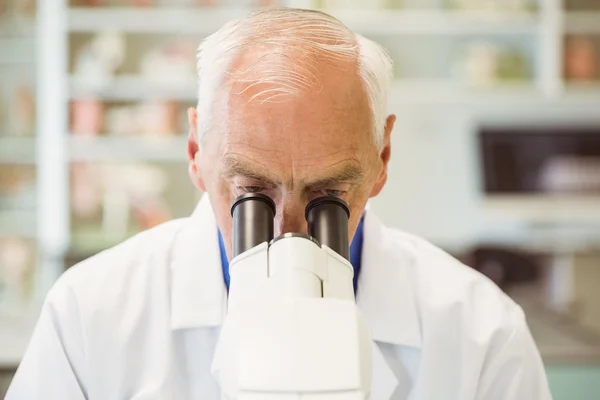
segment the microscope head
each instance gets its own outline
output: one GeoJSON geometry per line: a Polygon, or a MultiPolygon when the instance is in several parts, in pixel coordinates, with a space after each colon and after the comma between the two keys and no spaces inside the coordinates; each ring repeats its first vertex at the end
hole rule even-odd
{"type": "MultiPolygon", "coordinates": [[[[348,205],[341,199],[330,196],[316,198],[306,206],[305,213],[308,228],[306,232],[287,232],[274,238],[274,228],[275,204],[269,197],[261,194],[246,194],[239,197],[232,203],[231,212],[233,219],[233,257],[230,264],[230,289],[229,298],[251,297],[258,292],[275,290],[281,298],[296,297],[322,298],[327,297],[354,301],[353,268],[349,260],[348,222],[350,213],[348,205]]],[[[229,304],[239,304],[234,301],[229,304]]]]}

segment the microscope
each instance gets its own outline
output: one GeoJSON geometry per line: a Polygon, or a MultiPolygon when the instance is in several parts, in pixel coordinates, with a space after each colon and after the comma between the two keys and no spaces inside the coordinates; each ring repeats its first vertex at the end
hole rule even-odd
{"type": "Polygon", "coordinates": [[[308,233],[286,233],[274,238],[273,220],[275,215],[275,204],[268,196],[257,194],[246,194],[239,197],[232,203],[231,212],[233,219],[233,257],[230,264],[230,284],[227,315],[221,329],[212,364],[212,373],[220,385],[224,400],[369,400],[372,369],[372,342],[366,325],[356,305],[353,287],[353,268],[349,261],[348,221],[350,213],[348,205],[341,199],[329,196],[316,198],[307,205],[305,215],[308,225],[308,233]]]}

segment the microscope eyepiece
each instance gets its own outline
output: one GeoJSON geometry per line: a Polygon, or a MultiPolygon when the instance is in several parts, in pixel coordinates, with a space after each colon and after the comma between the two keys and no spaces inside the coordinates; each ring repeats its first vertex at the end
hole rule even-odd
{"type": "Polygon", "coordinates": [[[349,261],[349,253],[348,222],[350,215],[350,210],[348,205],[345,201],[333,196],[324,196],[313,200],[306,206],[305,215],[308,225],[308,234],[316,239],[323,245],[327,246],[349,261]]]}
{"type": "MultiPolygon", "coordinates": [[[[240,196],[233,201],[230,211],[233,218],[233,258],[238,255],[264,242],[272,242],[274,235],[274,219],[276,212],[275,204],[271,198],[262,194],[249,193],[240,196]]],[[[330,196],[325,196],[314,199],[306,206],[305,215],[308,225],[308,236],[313,238],[321,244],[327,246],[349,261],[348,221],[350,216],[350,209],[346,202],[336,197],[330,196]]]]}
{"type": "Polygon", "coordinates": [[[269,242],[273,239],[274,233],[274,218],[276,210],[275,204],[271,198],[262,194],[252,193],[248,193],[238,197],[233,201],[230,211],[233,218],[233,258],[238,255],[264,242],[269,242]]]}

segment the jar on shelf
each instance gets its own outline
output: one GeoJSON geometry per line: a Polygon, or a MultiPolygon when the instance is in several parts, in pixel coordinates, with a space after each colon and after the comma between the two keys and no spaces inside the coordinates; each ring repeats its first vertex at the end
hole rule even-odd
{"type": "Polygon", "coordinates": [[[32,289],[32,279],[34,271],[34,267],[33,252],[30,246],[25,240],[9,237],[0,237],[0,247],[2,250],[0,253],[0,308],[9,309],[20,308],[27,305],[31,299],[32,289]]]}
{"type": "Polygon", "coordinates": [[[578,81],[590,81],[596,79],[598,74],[598,52],[594,43],[590,38],[581,36],[567,38],[565,56],[565,74],[567,80],[578,81]]]}
{"type": "Polygon", "coordinates": [[[33,136],[35,129],[35,100],[33,90],[29,85],[24,84],[17,87],[13,94],[12,103],[12,112],[10,118],[11,124],[9,134],[16,136],[33,136]]]}
{"type": "Polygon", "coordinates": [[[104,120],[104,104],[99,99],[93,98],[84,98],[74,100],[71,104],[71,133],[76,135],[89,136],[96,136],[100,134],[103,128],[104,120]]]}

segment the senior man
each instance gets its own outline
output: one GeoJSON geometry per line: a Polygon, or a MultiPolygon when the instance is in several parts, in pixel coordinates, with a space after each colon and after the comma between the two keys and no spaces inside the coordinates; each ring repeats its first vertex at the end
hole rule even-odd
{"type": "Polygon", "coordinates": [[[63,275],[49,293],[30,344],[8,392],[8,399],[219,399],[220,390],[210,371],[215,345],[226,311],[229,278],[227,265],[232,253],[232,222],[229,210],[232,200],[243,193],[263,193],[276,203],[275,234],[306,231],[304,208],[311,199],[323,195],[338,196],[350,204],[351,261],[355,271],[356,299],[378,351],[374,360],[371,399],[542,400],[550,398],[543,366],[521,309],[488,280],[421,239],[387,227],[366,207],[368,199],[379,194],[386,182],[394,115],[386,115],[392,72],[391,60],[379,45],[351,32],[337,20],[323,13],[293,9],[265,9],[228,24],[201,43],[198,54],[199,96],[197,108],[189,110],[189,174],[195,186],[205,194],[190,218],[173,221],[143,233],[76,266],[63,275]]]}

